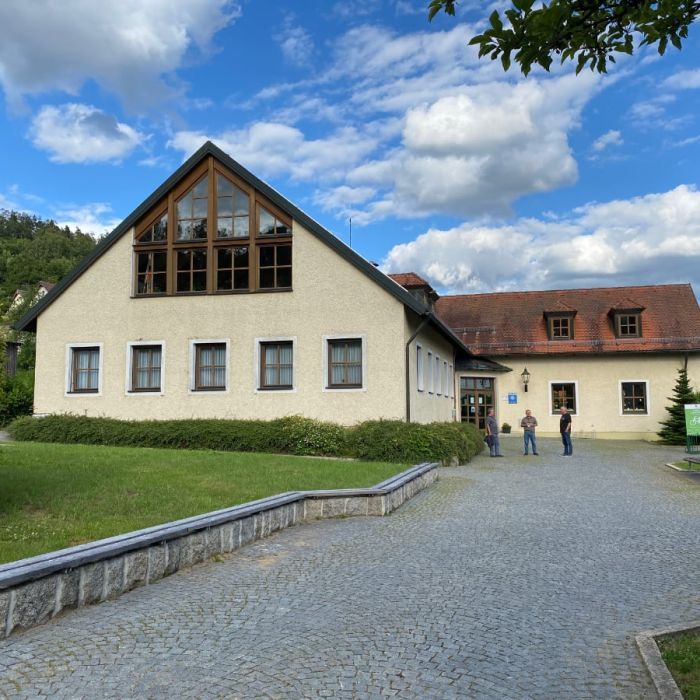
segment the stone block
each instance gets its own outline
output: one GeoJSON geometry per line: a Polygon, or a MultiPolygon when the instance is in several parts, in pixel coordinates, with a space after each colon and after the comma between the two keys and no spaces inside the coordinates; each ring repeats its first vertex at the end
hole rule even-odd
{"type": "Polygon", "coordinates": [[[323,512],[323,518],[330,518],[339,517],[345,515],[346,498],[328,498],[324,499],[323,512]]]}
{"type": "Polygon", "coordinates": [[[304,519],[308,521],[309,520],[319,519],[323,517],[323,513],[324,499],[314,498],[306,498],[304,504],[304,519]]]}
{"type": "Polygon", "coordinates": [[[367,514],[368,500],[367,496],[357,496],[346,499],[345,513],[349,516],[363,516],[367,514]]]}
{"type": "Polygon", "coordinates": [[[144,585],[147,583],[149,556],[148,549],[143,548],[125,555],[125,590],[130,590],[136,587],[144,585]]]}
{"type": "Polygon", "coordinates": [[[165,564],[164,576],[168,576],[177,571],[182,567],[181,563],[184,538],[176,538],[168,541],[165,546],[167,554],[165,564]]]}
{"type": "Polygon", "coordinates": [[[381,516],[385,514],[386,507],[385,504],[385,496],[372,496],[368,497],[368,501],[367,514],[374,516],[381,516]]]}
{"type": "Polygon", "coordinates": [[[124,583],[124,557],[121,556],[110,559],[104,561],[104,573],[102,599],[112,599],[116,597],[126,590],[124,583]]]}
{"type": "Polygon", "coordinates": [[[56,588],[59,574],[53,574],[42,579],[25,584],[15,589],[15,599],[12,614],[11,625],[13,629],[20,628],[26,629],[46,621],[51,617],[55,606],[56,588]]]}
{"type": "Polygon", "coordinates": [[[148,548],[148,558],[149,556],[148,568],[147,583],[153,582],[162,578],[165,576],[166,564],[166,549],[167,545],[164,543],[162,544],[153,546],[148,548]]]}
{"type": "Polygon", "coordinates": [[[0,638],[5,637],[8,624],[8,620],[7,620],[10,604],[11,590],[5,590],[0,592],[0,638]]]}
{"type": "Polygon", "coordinates": [[[282,525],[282,508],[275,508],[267,512],[266,522],[267,528],[266,535],[281,529],[282,525]]]}
{"type": "Polygon", "coordinates": [[[183,538],[183,544],[181,552],[181,568],[203,562],[207,559],[206,554],[205,531],[200,531],[191,534],[183,538]]]}
{"type": "Polygon", "coordinates": [[[104,576],[104,562],[96,562],[84,566],[80,568],[79,598],[78,603],[79,606],[88,605],[95,603],[102,599],[104,576]]]}
{"type": "Polygon", "coordinates": [[[255,537],[254,522],[255,516],[249,516],[240,520],[240,539],[241,547],[253,541],[255,537]]]}
{"type": "Polygon", "coordinates": [[[59,589],[53,615],[57,614],[63,609],[77,607],[79,603],[80,585],[80,569],[66,571],[61,573],[59,577],[59,589]]]}
{"type": "Polygon", "coordinates": [[[216,555],[221,554],[223,550],[222,543],[222,526],[216,526],[204,531],[205,539],[205,559],[209,559],[216,555]]]}

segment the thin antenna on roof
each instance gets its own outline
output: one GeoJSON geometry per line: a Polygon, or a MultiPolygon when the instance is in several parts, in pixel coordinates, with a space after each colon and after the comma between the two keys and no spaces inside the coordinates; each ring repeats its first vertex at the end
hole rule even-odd
{"type": "Polygon", "coordinates": [[[352,249],[352,217],[349,217],[349,245],[352,249]]]}

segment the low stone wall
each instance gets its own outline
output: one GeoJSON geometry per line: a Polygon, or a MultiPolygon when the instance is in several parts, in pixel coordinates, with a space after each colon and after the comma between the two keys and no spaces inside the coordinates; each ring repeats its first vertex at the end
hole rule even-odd
{"type": "Polygon", "coordinates": [[[38,625],[66,610],[112,599],[131,589],[156,581],[181,569],[207,560],[214,556],[228,553],[281,529],[312,520],[348,516],[382,516],[388,514],[437,479],[438,463],[427,463],[416,466],[372,488],[287,493],[225,509],[26,559],[0,566],[0,636],[8,636],[14,631],[38,625]]]}

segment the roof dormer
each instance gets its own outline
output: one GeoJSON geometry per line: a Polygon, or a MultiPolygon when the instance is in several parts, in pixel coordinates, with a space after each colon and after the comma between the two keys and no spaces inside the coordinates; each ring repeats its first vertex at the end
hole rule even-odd
{"type": "Polygon", "coordinates": [[[563,302],[559,301],[549,310],[542,311],[545,320],[548,338],[551,341],[574,340],[574,319],[577,313],[577,310],[563,302]]]}
{"type": "Polygon", "coordinates": [[[612,306],[608,313],[612,323],[614,333],[616,338],[637,338],[642,337],[642,314],[644,307],[633,300],[629,298],[625,298],[612,306]]]}

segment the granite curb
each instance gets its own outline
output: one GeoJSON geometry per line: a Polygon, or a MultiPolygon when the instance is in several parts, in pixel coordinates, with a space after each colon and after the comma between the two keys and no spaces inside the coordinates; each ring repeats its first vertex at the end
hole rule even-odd
{"type": "Polygon", "coordinates": [[[637,634],[635,638],[637,646],[661,700],[683,700],[683,696],[680,691],[662,657],[656,641],[657,638],[677,635],[688,632],[700,631],[700,621],[682,627],[666,628],[655,630],[648,630],[637,634]]]}
{"type": "Polygon", "coordinates": [[[304,522],[337,517],[388,515],[437,479],[439,463],[422,463],[369,488],[289,492],[232,507],[9,563],[0,566],[0,637],[7,637],[16,629],[26,629],[42,623],[66,610],[113,599],[134,588],[152,583],[181,569],[233,551],[282,529],[304,522]]]}

